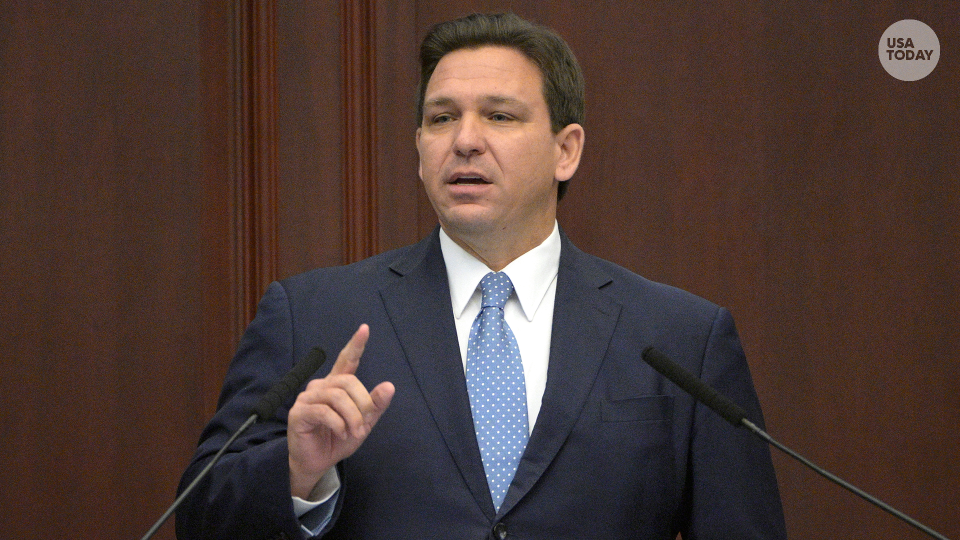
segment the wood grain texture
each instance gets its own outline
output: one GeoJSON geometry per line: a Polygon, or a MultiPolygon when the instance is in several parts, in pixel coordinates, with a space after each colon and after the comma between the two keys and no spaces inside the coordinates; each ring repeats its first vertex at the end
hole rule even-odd
{"type": "Polygon", "coordinates": [[[343,106],[343,127],[344,239],[344,263],[355,262],[378,253],[377,141],[376,18],[374,0],[344,0],[342,24],[343,106]]]}
{"type": "Polygon", "coordinates": [[[277,279],[278,249],[278,108],[276,6],[273,0],[245,0],[234,3],[233,25],[234,128],[231,133],[233,148],[233,173],[236,240],[234,260],[238,267],[236,275],[240,289],[241,316],[237,317],[238,335],[254,316],[257,304],[270,282],[277,279]]]}

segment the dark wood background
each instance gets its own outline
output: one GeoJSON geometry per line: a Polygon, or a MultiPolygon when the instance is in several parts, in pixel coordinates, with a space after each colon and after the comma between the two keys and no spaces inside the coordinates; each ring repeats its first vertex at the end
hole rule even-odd
{"type": "MultiPolygon", "coordinates": [[[[729,307],[737,319],[772,435],[819,463],[953,538],[960,538],[960,160],[960,9],[948,1],[806,2],[599,1],[590,3],[396,0],[179,2],[172,0],[125,1],[5,2],[0,14],[0,359],[5,369],[0,390],[0,536],[11,538],[139,538],[173,499],[175,485],[210,414],[236,341],[267,281],[318,266],[338,264],[415,241],[436,224],[416,175],[414,99],[417,43],[430,24],[472,11],[510,9],[559,30],[577,53],[587,78],[586,156],[561,209],[560,223],[579,246],[654,279],[680,286],[729,307]],[[940,64],[928,78],[907,84],[890,77],[879,64],[876,45],[890,23],[917,18],[936,30],[942,47],[940,64]]],[[[775,453],[789,530],[793,538],[920,539],[924,536],[775,453]]],[[[169,524],[157,537],[173,538],[169,524]]]]}

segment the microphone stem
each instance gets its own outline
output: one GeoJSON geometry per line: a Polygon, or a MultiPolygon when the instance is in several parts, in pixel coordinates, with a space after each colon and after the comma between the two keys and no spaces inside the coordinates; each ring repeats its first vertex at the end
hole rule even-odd
{"type": "Polygon", "coordinates": [[[775,440],[770,435],[750,421],[745,418],[741,420],[741,424],[760,438],[788,455],[804,464],[817,473],[865,500],[893,515],[919,530],[938,540],[949,540],[948,538],[930,528],[893,507],[840,478],[815,464],[795,451],[775,440]]]}
{"type": "Polygon", "coordinates": [[[142,538],[141,540],[149,540],[175,511],[183,501],[193,490],[219,460],[235,440],[253,424],[258,420],[258,415],[254,413],[242,424],[222,446],[205,467],[185,489],[168,509],[142,538]]]}

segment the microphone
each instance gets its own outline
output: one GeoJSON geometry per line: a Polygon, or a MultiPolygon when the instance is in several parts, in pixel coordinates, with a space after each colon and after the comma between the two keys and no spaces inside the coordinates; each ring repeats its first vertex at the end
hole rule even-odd
{"type": "Polygon", "coordinates": [[[315,347],[279,381],[266,393],[252,410],[252,414],[257,416],[259,420],[266,420],[272,418],[278,406],[287,399],[306,382],[309,377],[325,362],[326,356],[323,350],[318,347],[315,347]]]}
{"type": "Polygon", "coordinates": [[[143,537],[141,540],[148,540],[152,537],[219,460],[232,443],[253,424],[259,421],[264,421],[272,418],[278,406],[292,396],[324,362],[326,358],[324,351],[318,347],[314,347],[311,351],[292,368],[281,380],[274,384],[253,408],[249,417],[231,436],[198,475],[184,490],[174,502],[143,537]]]}
{"type": "Polygon", "coordinates": [[[778,442],[748,419],[744,410],[652,346],[648,346],[641,353],[643,360],[665,377],[673,382],[683,390],[718,414],[736,427],[744,427],[766,442],[772,445],[809,468],[815,472],[928,535],[939,540],[949,540],[948,538],[875,497],[854,486],[815,464],[795,451],[778,442]]]}

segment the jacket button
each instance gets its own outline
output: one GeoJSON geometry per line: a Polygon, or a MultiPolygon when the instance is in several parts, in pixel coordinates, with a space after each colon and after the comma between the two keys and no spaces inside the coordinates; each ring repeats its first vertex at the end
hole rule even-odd
{"type": "Polygon", "coordinates": [[[497,523],[493,528],[494,537],[500,540],[504,540],[507,536],[507,528],[505,524],[501,523],[497,523]]]}

